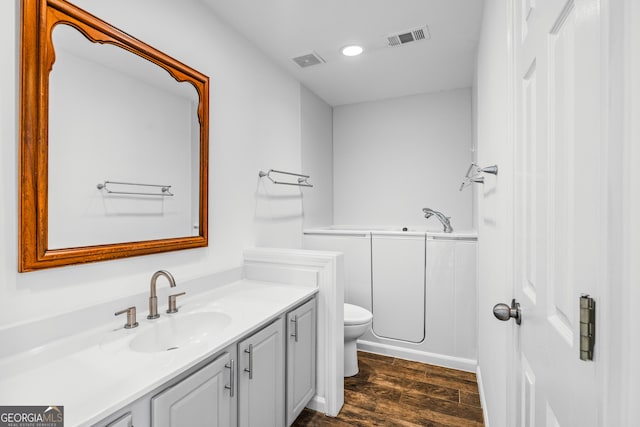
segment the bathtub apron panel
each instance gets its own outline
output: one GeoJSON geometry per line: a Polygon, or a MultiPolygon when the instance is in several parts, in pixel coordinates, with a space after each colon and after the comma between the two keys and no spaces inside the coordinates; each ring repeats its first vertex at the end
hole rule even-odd
{"type": "Polygon", "coordinates": [[[331,234],[323,234],[305,233],[303,240],[303,247],[307,249],[334,251],[342,252],[344,256],[344,271],[345,277],[344,302],[356,305],[372,311],[371,302],[371,232],[356,231],[331,234]]]}

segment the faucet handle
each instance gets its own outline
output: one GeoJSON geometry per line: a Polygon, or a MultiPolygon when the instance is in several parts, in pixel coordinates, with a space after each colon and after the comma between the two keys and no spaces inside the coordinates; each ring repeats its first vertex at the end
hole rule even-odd
{"type": "Polygon", "coordinates": [[[170,314],[179,312],[178,311],[176,301],[177,297],[182,296],[186,294],[186,292],[182,292],[177,294],[169,295],[168,300],[168,308],[166,312],[170,314]]]}
{"type": "Polygon", "coordinates": [[[124,326],[125,329],[129,329],[137,327],[139,325],[136,319],[136,306],[132,306],[114,313],[115,317],[116,316],[126,313],[127,315],[127,322],[124,326]]]}

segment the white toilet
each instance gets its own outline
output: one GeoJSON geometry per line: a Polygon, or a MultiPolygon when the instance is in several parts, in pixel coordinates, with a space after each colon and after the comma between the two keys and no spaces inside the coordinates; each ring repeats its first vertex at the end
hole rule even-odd
{"type": "Polygon", "coordinates": [[[357,339],[365,333],[371,325],[373,314],[367,310],[359,306],[346,303],[344,305],[344,376],[348,377],[356,375],[358,371],[357,348],[356,343],[357,339]]]}

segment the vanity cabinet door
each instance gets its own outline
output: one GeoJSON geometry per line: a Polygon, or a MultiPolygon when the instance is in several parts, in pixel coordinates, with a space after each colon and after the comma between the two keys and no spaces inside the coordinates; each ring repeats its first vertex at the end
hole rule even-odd
{"type": "Polygon", "coordinates": [[[284,333],[283,319],[279,319],[239,343],[238,354],[239,399],[238,404],[238,426],[243,427],[281,427],[285,425],[284,389],[285,385],[284,367],[285,361],[283,331],[284,333]]]}
{"type": "Polygon", "coordinates": [[[151,426],[156,427],[229,427],[231,422],[232,399],[228,388],[231,384],[231,372],[232,361],[229,353],[225,353],[208,365],[176,384],[158,394],[151,399],[151,426]]]}
{"type": "Polygon", "coordinates": [[[299,307],[288,313],[287,318],[287,386],[286,390],[287,404],[287,425],[290,426],[315,394],[316,380],[316,300],[312,299],[299,307]]]}
{"type": "Polygon", "coordinates": [[[128,413],[114,421],[105,426],[107,427],[133,427],[133,421],[132,414],[128,413]]]}

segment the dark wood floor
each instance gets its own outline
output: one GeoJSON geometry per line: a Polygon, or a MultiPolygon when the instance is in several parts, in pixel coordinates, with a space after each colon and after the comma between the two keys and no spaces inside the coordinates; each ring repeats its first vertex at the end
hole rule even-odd
{"type": "Polygon", "coordinates": [[[360,372],[355,377],[345,378],[345,403],[338,417],[332,418],[320,413],[305,409],[293,425],[294,427],[311,426],[337,426],[341,427],[354,426],[431,426],[435,427],[448,426],[462,427],[469,426],[483,426],[483,417],[475,374],[370,353],[358,352],[359,366],[360,372]]]}

